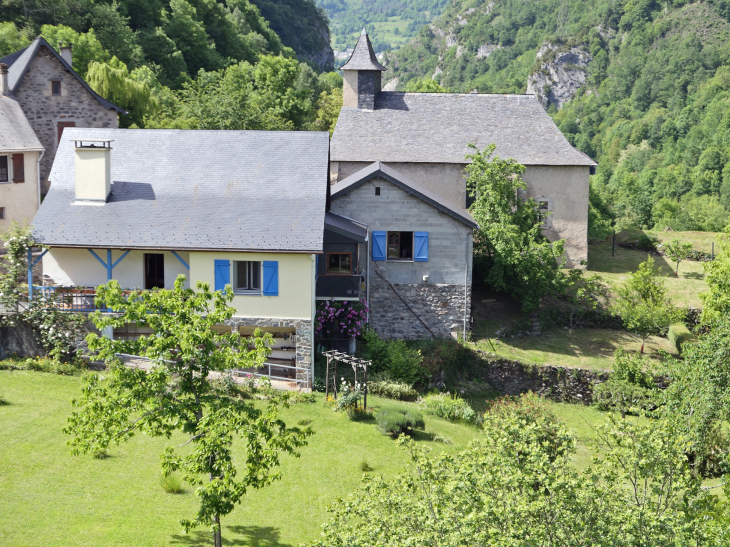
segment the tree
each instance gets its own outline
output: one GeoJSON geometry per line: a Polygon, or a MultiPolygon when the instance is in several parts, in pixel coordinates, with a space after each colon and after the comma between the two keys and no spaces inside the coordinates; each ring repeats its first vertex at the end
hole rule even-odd
{"type": "Polygon", "coordinates": [[[719,505],[716,497],[701,489],[701,479],[693,476],[684,453],[685,440],[668,421],[644,425],[614,419],[599,428],[600,443],[605,455],[584,471],[576,470],[570,460],[575,452],[575,437],[536,397],[528,395],[515,401],[501,402],[485,415],[485,438],[473,441],[465,451],[433,457],[415,442],[403,436],[397,442],[409,452],[410,466],[394,478],[364,475],[362,487],[346,499],[337,499],[330,509],[334,518],[323,527],[324,538],[311,544],[315,547],[395,547],[518,546],[531,545],[571,547],[586,546],[657,546],[709,544],[705,539],[717,533],[722,523],[706,517],[707,513],[719,505]]]}
{"type": "Polygon", "coordinates": [[[725,235],[721,236],[720,243],[720,250],[713,261],[705,263],[705,280],[708,290],[699,295],[703,303],[702,321],[706,323],[730,317],[730,223],[725,230],[725,235]]]}
{"type": "Polygon", "coordinates": [[[664,249],[667,255],[672,261],[676,263],[675,276],[678,277],[678,269],[680,262],[690,257],[693,249],[691,242],[682,242],[677,238],[673,238],[670,242],[664,245],[664,249]]]}
{"type": "Polygon", "coordinates": [[[566,278],[561,271],[564,241],[549,242],[541,232],[542,223],[536,202],[531,198],[523,199],[520,195],[527,187],[520,177],[526,168],[510,159],[505,160],[493,155],[496,146],[492,143],[485,150],[466,156],[471,162],[466,168],[468,193],[475,200],[469,211],[480,226],[474,242],[475,269],[495,291],[510,291],[520,302],[525,313],[535,311],[544,295],[559,292],[565,286],[566,278]]]}
{"type": "Polygon", "coordinates": [[[277,416],[278,399],[273,399],[264,410],[241,398],[232,382],[214,381],[215,376],[229,370],[260,365],[268,354],[271,337],[257,331],[252,339],[243,339],[236,333],[218,334],[212,328],[229,320],[235,310],[229,305],[233,297],[231,287],[212,293],[207,283],[198,283],[195,291],[184,287],[186,278],[179,275],[172,290],[133,291],[127,296],[116,280],[96,289],[99,301],[115,311],[115,315],[96,313],[92,318],[99,330],[131,323],[152,328],[153,334],[134,340],[115,340],[91,334],[87,337],[89,349],[108,366],[107,379],[93,375],[70,417],[64,431],[72,437],[69,443],[74,454],[103,451],[112,444],[126,441],[137,432],[170,438],[174,432],[185,436],[192,449],[181,454],[169,446],[162,455],[162,468],[165,475],[181,470],[185,481],[197,487],[196,494],[200,501],[197,516],[180,521],[186,532],[197,526],[211,526],[216,547],[222,546],[220,517],[231,512],[250,488],[262,488],[280,476],[276,471],[282,452],[298,456],[297,450],[312,431],[288,427],[277,416]],[[126,367],[116,357],[119,352],[148,357],[154,365],[149,371],[126,367]],[[234,438],[245,446],[245,464],[237,469],[233,448],[234,438]]]}
{"type": "Polygon", "coordinates": [[[342,89],[338,88],[334,88],[329,92],[323,90],[317,103],[316,119],[313,125],[316,130],[329,131],[331,138],[343,103],[342,89]]]}
{"type": "Polygon", "coordinates": [[[642,337],[641,353],[643,353],[646,338],[651,334],[660,332],[681,317],[681,311],[674,307],[667,295],[663,281],[658,278],[661,269],[654,267],[654,258],[648,257],[646,261],[640,264],[637,271],[629,275],[628,279],[616,289],[616,298],[612,307],[614,312],[621,317],[625,327],[629,331],[642,337]]]}

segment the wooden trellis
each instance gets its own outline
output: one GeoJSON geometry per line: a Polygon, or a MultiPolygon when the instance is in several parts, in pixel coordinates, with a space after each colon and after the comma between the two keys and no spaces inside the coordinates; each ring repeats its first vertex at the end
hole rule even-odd
{"type": "Polygon", "coordinates": [[[363,394],[363,406],[367,409],[367,386],[368,378],[367,374],[368,368],[373,363],[335,350],[330,350],[321,353],[327,358],[326,389],[326,398],[332,392],[333,398],[337,399],[337,363],[341,362],[345,364],[349,364],[352,368],[355,376],[355,384],[361,383],[363,394]],[[358,381],[358,371],[360,371],[360,381],[358,381]]]}

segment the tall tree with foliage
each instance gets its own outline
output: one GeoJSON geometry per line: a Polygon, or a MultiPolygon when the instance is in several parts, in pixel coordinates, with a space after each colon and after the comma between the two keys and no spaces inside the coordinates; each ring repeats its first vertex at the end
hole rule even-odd
{"type": "Polygon", "coordinates": [[[484,276],[484,280],[493,290],[510,292],[521,304],[525,312],[535,311],[544,296],[562,290],[567,280],[561,271],[563,260],[563,239],[552,243],[541,233],[542,220],[539,215],[537,203],[531,198],[524,199],[520,194],[527,189],[521,177],[526,168],[511,159],[505,160],[493,155],[496,146],[492,144],[481,152],[471,145],[477,152],[466,156],[470,162],[465,169],[469,196],[475,200],[469,211],[480,226],[474,240],[475,274],[484,276]]]}
{"type": "Polygon", "coordinates": [[[648,257],[646,261],[640,264],[637,271],[629,275],[627,279],[616,289],[616,298],[612,307],[614,312],[620,316],[627,330],[640,336],[642,340],[641,353],[644,352],[645,340],[651,334],[658,333],[681,318],[681,311],[676,308],[666,294],[666,289],[663,281],[660,277],[660,268],[655,268],[653,257],[648,257]]]}
{"type": "Polygon", "coordinates": [[[676,264],[675,273],[675,277],[678,277],[678,270],[680,262],[690,257],[693,249],[692,242],[682,242],[677,238],[673,238],[670,242],[666,243],[663,247],[668,257],[676,264]]]}
{"type": "Polygon", "coordinates": [[[729,223],[720,239],[720,250],[713,261],[705,263],[705,280],[708,290],[699,295],[703,303],[702,321],[706,323],[730,317],[730,225],[729,223]]]}
{"type": "Polygon", "coordinates": [[[199,504],[197,516],[180,521],[186,532],[198,526],[210,526],[216,547],[221,547],[221,517],[230,513],[250,488],[262,488],[277,479],[281,453],[297,455],[310,431],[288,427],[278,416],[278,400],[274,399],[263,409],[241,398],[235,388],[213,379],[228,370],[261,365],[269,352],[270,335],[262,336],[258,330],[252,339],[244,339],[237,333],[219,334],[212,329],[231,318],[235,310],[230,305],[234,295],[229,285],[225,291],[211,292],[208,284],[199,282],[194,290],[185,288],[185,277],[179,275],[172,290],[134,291],[127,296],[116,280],[97,288],[97,300],[115,311],[114,315],[95,313],[93,320],[98,329],[118,327],[130,323],[151,328],[153,334],[134,340],[114,340],[92,334],[86,340],[95,357],[107,363],[108,371],[105,379],[93,374],[69,419],[65,432],[71,436],[69,444],[74,454],[106,450],[111,444],[126,441],[136,433],[170,438],[174,433],[184,436],[192,449],[181,452],[169,446],[161,456],[164,475],[180,470],[185,481],[196,487],[199,504]],[[148,371],[127,367],[117,359],[119,352],[150,358],[154,366],[148,371]],[[244,446],[242,457],[235,458],[234,440],[244,446]]]}

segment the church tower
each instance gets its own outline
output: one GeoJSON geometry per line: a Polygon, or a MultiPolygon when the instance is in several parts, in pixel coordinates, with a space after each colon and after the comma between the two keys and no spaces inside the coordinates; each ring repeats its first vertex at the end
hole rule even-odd
{"type": "Polygon", "coordinates": [[[374,110],[376,96],[381,91],[381,73],[387,69],[378,62],[370,41],[364,28],[348,62],[341,69],[344,75],[343,90],[343,106],[367,110],[374,110]]]}

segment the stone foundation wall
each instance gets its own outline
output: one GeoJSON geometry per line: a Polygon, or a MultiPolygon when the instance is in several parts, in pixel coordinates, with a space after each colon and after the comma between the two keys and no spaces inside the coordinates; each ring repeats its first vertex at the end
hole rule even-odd
{"type": "Polygon", "coordinates": [[[289,328],[294,328],[296,336],[295,344],[296,346],[296,360],[297,366],[306,369],[306,371],[297,371],[297,380],[304,380],[306,388],[311,388],[313,380],[313,351],[312,328],[312,321],[305,319],[252,318],[233,317],[224,323],[233,327],[289,328]]]}
{"type": "MultiPolygon", "coordinates": [[[[449,337],[453,332],[462,333],[464,326],[464,318],[465,294],[464,285],[438,284],[395,284],[391,286],[375,274],[370,277],[370,326],[380,335],[387,338],[418,339],[433,337],[449,337]]],[[[466,311],[467,329],[469,329],[471,309],[471,286],[468,285],[466,295],[466,311]]]]}

